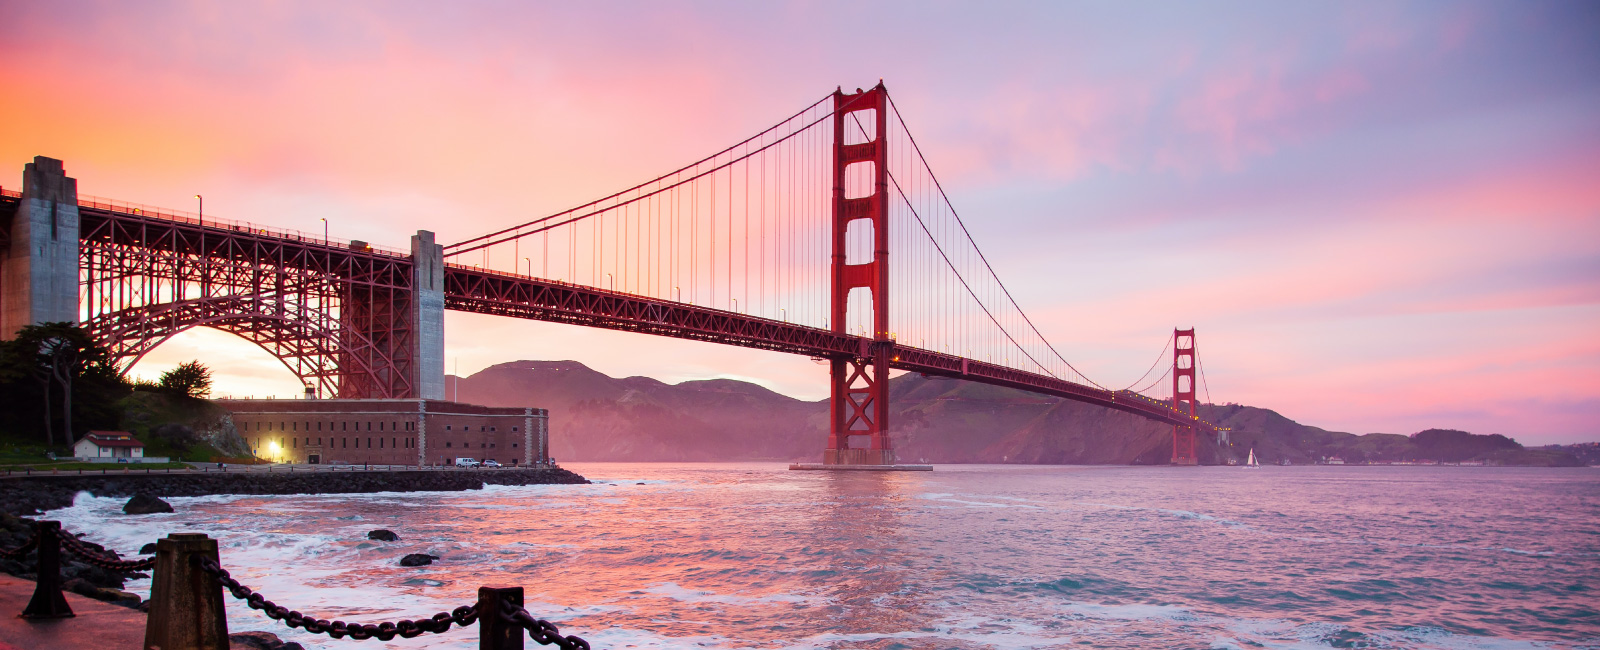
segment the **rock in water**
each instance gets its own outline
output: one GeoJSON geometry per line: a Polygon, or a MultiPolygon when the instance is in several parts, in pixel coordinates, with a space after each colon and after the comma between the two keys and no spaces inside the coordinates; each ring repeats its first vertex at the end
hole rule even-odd
{"type": "Polygon", "coordinates": [[[126,503],[123,509],[126,514],[139,514],[170,513],[174,510],[168,503],[158,498],[139,492],[126,503]]]}
{"type": "Polygon", "coordinates": [[[368,539],[373,540],[390,542],[399,540],[399,536],[391,530],[383,529],[379,529],[368,532],[368,539]]]}
{"type": "Polygon", "coordinates": [[[411,567],[429,565],[435,560],[440,559],[439,556],[435,556],[427,554],[409,554],[402,558],[400,562],[400,566],[411,567]]]}
{"type": "Polygon", "coordinates": [[[285,642],[272,633],[260,631],[233,633],[228,635],[230,650],[303,650],[303,646],[294,642],[285,642]]]}
{"type": "Polygon", "coordinates": [[[141,555],[145,555],[154,554],[156,551],[156,543],[152,542],[153,543],[148,543],[142,546],[138,553],[141,555]]]}

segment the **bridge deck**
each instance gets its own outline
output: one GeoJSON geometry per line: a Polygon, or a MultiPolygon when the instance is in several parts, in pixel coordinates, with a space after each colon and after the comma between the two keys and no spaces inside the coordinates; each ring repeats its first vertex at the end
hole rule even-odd
{"type": "Polygon", "coordinates": [[[531,277],[448,264],[445,271],[446,309],[571,324],[740,346],[815,357],[868,356],[879,346],[891,346],[891,368],[1025,390],[1103,406],[1180,426],[1192,426],[1205,431],[1215,431],[1212,424],[1183,415],[1166,404],[1129,392],[1108,390],[948,354],[726,311],[531,277]]]}
{"type": "MultiPolygon", "coordinates": [[[[1168,404],[1126,391],[1113,391],[982,361],[847,334],[684,303],[661,300],[550,280],[457,265],[445,266],[445,300],[447,309],[578,325],[746,347],[820,358],[867,357],[883,346],[890,346],[891,368],[1018,389],[1099,405],[1166,423],[1215,433],[1215,425],[1178,412],[1168,404]]],[[[97,200],[80,200],[80,214],[87,220],[138,220],[148,241],[170,239],[148,231],[151,225],[164,224],[176,229],[212,232],[234,238],[251,238],[300,252],[306,259],[321,260],[317,272],[336,274],[353,266],[330,258],[348,256],[366,262],[362,280],[398,288],[410,285],[409,257],[393,251],[350,245],[291,231],[278,232],[248,224],[194,218],[97,200]],[[382,260],[387,273],[371,273],[370,264],[382,260]]],[[[0,191],[0,216],[15,210],[18,195],[14,190],[0,191]]],[[[85,237],[96,229],[82,228],[85,237]]]]}

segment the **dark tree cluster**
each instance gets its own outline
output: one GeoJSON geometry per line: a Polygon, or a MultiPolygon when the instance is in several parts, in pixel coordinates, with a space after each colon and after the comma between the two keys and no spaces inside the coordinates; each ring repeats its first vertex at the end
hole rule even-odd
{"type": "Polygon", "coordinates": [[[12,340],[0,342],[0,426],[13,433],[37,432],[37,440],[53,446],[69,446],[88,430],[115,427],[119,418],[114,402],[128,391],[128,386],[111,362],[109,353],[81,328],[71,323],[47,323],[22,328],[12,340]]]}
{"type": "Polygon", "coordinates": [[[79,326],[71,323],[47,323],[23,327],[10,341],[0,341],[0,431],[56,447],[68,447],[90,430],[117,428],[120,414],[115,404],[131,390],[149,390],[190,397],[203,397],[210,392],[210,371],[197,361],[183,364],[164,374],[159,383],[144,382],[130,383],[117,369],[108,351],[79,326]]]}

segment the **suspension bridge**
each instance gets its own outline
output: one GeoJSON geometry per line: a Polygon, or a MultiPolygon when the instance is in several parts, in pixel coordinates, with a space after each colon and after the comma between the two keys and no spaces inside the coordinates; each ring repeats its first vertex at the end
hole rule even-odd
{"type": "Polygon", "coordinates": [[[262,346],[318,394],[350,398],[444,398],[443,311],[456,310],[648,334],[804,355],[830,364],[830,427],[822,461],[837,465],[892,465],[895,461],[889,433],[889,372],[901,370],[1032,391],[1131,413],[1173,426],[1173,463],[1194,465],[1196,435],[1215,435],[1219,429],[1198,417],[1196,390],[1205,384],[1193,329],[1175,331],[1143,378],[1117,389],[1089,380],[1046,339],[995,272],[940,183],[886,88],[881,83],[869,90],[835,91],[763,131],[692,163],[599,199],[450,245],[439,244],[429,230],[416,233],[408,250],[78,194],[61,161],[40,156],[26,166],[22,191],[0,188],[0,288],[0,335],[10,337],[24,324],[78,321],[109,349],[124,371],[176,333],[201,325],[227,331],[262,346]]]}

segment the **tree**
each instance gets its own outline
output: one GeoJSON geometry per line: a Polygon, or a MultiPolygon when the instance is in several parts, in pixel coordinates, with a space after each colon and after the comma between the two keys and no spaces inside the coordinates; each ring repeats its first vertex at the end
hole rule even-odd
{"type": "MultiPolygon", "coordinates": [[[[65,444],[72,445],[72,410],[73,380],[77,374],[76,364],[81,352],[72,337],[58,334],[44,340],[41,345],[40,353],[48,359],[48,374],[45,379],[47,411],[49,399],[49,383],[53,380],[61,385],[63,397],[62,415],[65,444]]],[[[50,418],[46,416],[46,434],[49,444],[53,444],[53,437],[50,427],[50,418]]]]}
{"type": "Polygon", "coordinates": [[[197,360],[181,364],[173,369],[162,374],[159,384],[162,389],[175,394],[196,398],[202,398],[209,394],[212,382],[210,370],[197,360]]]}
{"type": "Polygon", "coordinates": [[[111,363],[110,354],[82,328],[74,323],[57,322],[22,327],[12,340],[0,345],[0,385],[9,388],[2,392],[13,393],[9,406],[18,411],[39,408],[42,413],[47,444],[55,445],[54,424],[56,413],[53,387],[58,387],[62,396],[60,414],[64,426],[63,441],[69,445],[74,441],[74,412],[78,410],[73,398],[88,388],[92,394],[111,387],[122,388],[123,382],[111,363]],[[23,394],[23,379],[30,379],[40,392],[31,397],[23,394]]]}

